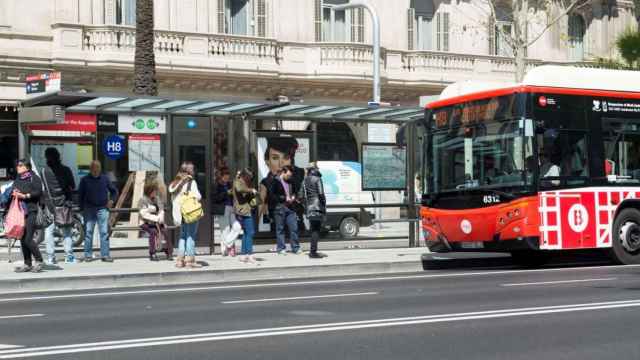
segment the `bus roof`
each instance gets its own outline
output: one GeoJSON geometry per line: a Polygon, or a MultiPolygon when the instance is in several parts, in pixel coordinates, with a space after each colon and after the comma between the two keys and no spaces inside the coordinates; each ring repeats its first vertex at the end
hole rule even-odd
{"type": "Polygon", "coordinates": [[[487,82],[481,83],[468,81],[456,83],[448,86],[442,93],[439,100],[425,105],[431,109],[459,103],[522,92],[543,92],[563,94],[584,95],[607,97],[640,98],[640,71],[600,69],[550,65],[543,65],[529,71],[521,84],[511,83],[487,82]]]}

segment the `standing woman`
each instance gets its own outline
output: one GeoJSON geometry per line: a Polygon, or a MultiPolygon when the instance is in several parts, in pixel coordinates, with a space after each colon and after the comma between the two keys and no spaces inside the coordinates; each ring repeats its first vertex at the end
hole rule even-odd
{"type": "Polygon", "coordinates": [[[196,182],[194,178],[195,172],[195,168],[192,162],[187,161],[182,163],[178,172],[174,180],[169,184],[169,191],[172,196],[172,214],[174,225],[180,226],[180,237],[178,247],[178,254],[176,263],[176,267],[181,268],[186,266],[192,268],[200,267],[195,260],[195,243],[198,229],[199,221],[191,223],[183,223],[181,210],[182,198],[188,192],[192,194],[199,202],[202,198],[196,182]]]}
{"type": "Polygon", "coordinates": [[[252,215],[254,209],[257,205],[257,190],[251,186],[253,179],[253,174],[250,169],[246,168],[239,172],[234,181],[233,188],[234,212],[243,229],[243,234],[240,261],[243,262],[257,263],[253,253],[254,220],[252,215]]]}
{"type": "Polygon", "coordinates": [[[16,272],[41,272],[43,264],[43,259],[37,244],[34,238],[35,225],[40,198],[42,194],[42,183],[40,178],[33,172],[31,163],[28,160],[22,159],[16,163],[17,177],[13,185],[13,189],[12,196],[20,199],[26,214],[25,223],[25,231],[21,243],[21,248],[24,259],[24,265],[15,269],[16,272]],[[36,264],[32,266],[32,256],[35,260],[36,264]]]}
{"type": "Polygon", "coordinates": [[[311,241],[309,257],[314,259],[326,257],[326,255],[318,252],[318,243],[322,227],[326,214],[326,199],[323,186],[322,176],[316,164],[312,163],[308,169],[306,176],[299,191],[298,198],[301,199],[305,209],[305,213],[310,222],[311,232],[311,241]]]}

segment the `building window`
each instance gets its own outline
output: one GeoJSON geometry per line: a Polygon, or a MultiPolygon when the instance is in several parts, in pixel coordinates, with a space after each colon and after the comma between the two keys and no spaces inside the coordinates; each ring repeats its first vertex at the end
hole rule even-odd
{"type": "Polygon", "coordinates": [[[332,6],[348,3],[348,0],[315,0],[316,12],[315,10],[316,37],[316,41],[329,42],[355,42],[360,43],[364,42],[364,9],[360,8],[343,10],[334,10],[332,6]]]}
{"type": "Polygon", "coordinates": [[[219,33],[236,35],[266,37],[266,0],[218,0],[218,31],[219,33]]]}
{"type": "Polygon", "coordinates": [[[408,16],[409,33],[408,46],[409,50],[433,50],[434,30],[434,19],[435,7],[432,0],[412,0],[408,16]]]}
{"type": "Polygon", "coordinates": [[[498,56],[511,57],[513,56],[513,50],[511,44],[511,38],[513,35],[513,14],[508,4],[498,4],[495,8],[495,17],[490,17],[488,22],[489,54],[498,56]]]}
{"type": "Polygon", "coordinates": [[[121,25],[136,26],[136,0],[116,0],[116,24],[121,25]]]}
{"type": "Polygon", "coordinates": [[[584,60],[584,38],[586,30],[585,23],[583,17],[577,14],[571,14],[568,19],[568,30],[569,52],[569,59],[575,61],[580,61],[584,60]]]}
{"type": "Polygon", "coordinates": [[[449,51],[449,38],[450,18],[450,14],[447,12],[436,12],[436,51],[449,51]]]}

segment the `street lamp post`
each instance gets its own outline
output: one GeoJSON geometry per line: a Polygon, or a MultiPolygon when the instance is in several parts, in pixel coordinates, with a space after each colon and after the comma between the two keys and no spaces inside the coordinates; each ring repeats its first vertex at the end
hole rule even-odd
{"type": "Polygon", "coordinates": [[[375,9],[369,4],[361,0],[351,0],[348,4],[336,5],[332,7],[335,10],[343,10],[353,8],[365,8],[371,16],[373,25],[373,102],[375,105],[379,105],[381,100],[380,79],[380,27],[379,18],[375,9]]]}

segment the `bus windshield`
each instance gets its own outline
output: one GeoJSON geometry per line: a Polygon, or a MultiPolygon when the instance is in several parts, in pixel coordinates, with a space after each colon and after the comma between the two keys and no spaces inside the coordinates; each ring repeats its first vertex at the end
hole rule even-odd
{"type": "Polygon", "coordinates": [[[471,189],[491,189],[505,191],[522,191],[527,186],[532,185],[531,164],[527,164],[527,159],[532,159],[533,149],[533,123],[516,116],[514,95],[474,102],[434,111],[432,116],[430,144],[428,166],[431,167],[433,183],[430,192],[439,193],[471,189]]]}

